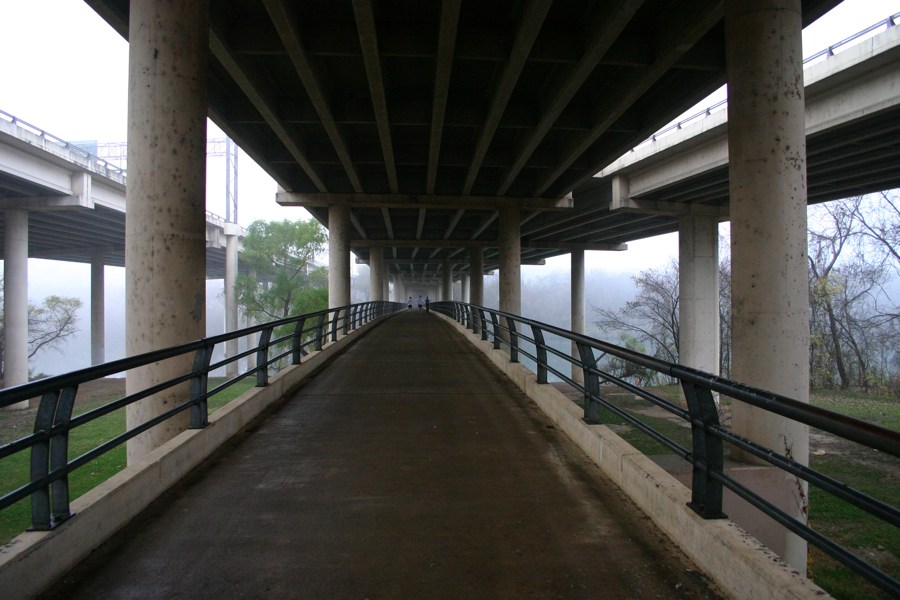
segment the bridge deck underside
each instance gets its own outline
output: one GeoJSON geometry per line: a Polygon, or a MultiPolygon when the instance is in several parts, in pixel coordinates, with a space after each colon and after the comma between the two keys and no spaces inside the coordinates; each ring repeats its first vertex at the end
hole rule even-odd
{"type": "Polygon", "coordinates": [[[488,597],[643,598],[714,597],[696,570],[509,381],[435,315],[407,311],[378,326],[188,482],[173,491],[54,590],[49,597],[83,598],[260,597],[410,598],[488,597]]]}

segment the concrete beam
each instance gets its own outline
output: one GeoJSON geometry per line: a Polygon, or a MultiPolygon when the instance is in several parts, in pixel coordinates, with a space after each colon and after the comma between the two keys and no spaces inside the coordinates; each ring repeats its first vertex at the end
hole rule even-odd
{"type": "MultiPolygon", "coordinates": [[[[500,240],[398,240],[394,239],[380,240],[358,239],[350,241],[351,247],[385,247],[408,248],[500,248],[500,240]]],[[[521,247],[529,249],[552,249],[575,250],[611,251],[627,251],[627,244],[586,243],[546,239],[544,240],[521,240],[521,247]]]]}
{"type": "Polygon", "coordinates": [[[275,201],[282,206],[300,206],[308,208],[339,206],[347,206],[353,208],[388,208],[425,209],[429,208],[446,209],[493,210],[512,208],[541,211],[553,211],[569,209],[575,205],[571,195],[557,198],[497,196],[472,196],[397,194],[360,194],[277,192],[275,201]]]}
{"type": "MultiPolygon", "coordinates": [[[[439,258],[413,258],[409,259],[399,258],[384,258],[384,264],[395,264],[440,265],[449,264],[454,268],[461,266],[469,266],[469,260],[463,257],[458,259],[452,259],[449,261],[439,258]]],[[[521,260],[520,265],[541,266],[546,265],[546,259],[536,259],[532,260],[521,260]]],[[[368,265],[370,261],[356,257],[355,264],[368,265]]],[[[494,258],[493,265],[498,264],[498,260],[494,258]]]]}

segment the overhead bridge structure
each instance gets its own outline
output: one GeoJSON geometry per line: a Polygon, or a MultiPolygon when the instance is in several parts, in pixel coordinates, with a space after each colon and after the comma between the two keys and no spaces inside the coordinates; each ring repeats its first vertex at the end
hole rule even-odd
{"type": "MultiPolygon", "coordinates": [[[[209,116],[278,182],[280,204],[305,207],[329,229],[329,337],[334,344],[374,316],[350,304],[350,252],[369,264],[373,305],[385,307],[391,279],[397,298],[438,276],[445,313],[502,353],[515,365],[520,341],[530,332],[536,358],[550,352],[543,329],[521,318],[521,264],[571,254],[572,330],[552,350],[567,363],[559,369],[585,402],[583,419],[594,422],[601,366],[594,344],[583,339],[585,250],[621,250],[625,241],[678,228],[680,239],[680,362],[666,367],[626,352],[627,357],[680,375],[689,410],[674,409],[693,429],[691,449],[680,454],[693,465],[690,516],[676,522],[687,538],[719,518],[721,440],[733,444],[737,461],[771,460],[781,468],[770,487],[782,495],[764,504],[780,525],[773,546],[796,573],[768,588],[775,594],[806,585],[807,542],[821,542],[806,530],[809,482],[824,483],[808,470],[810,424],[831,427],[808,407],[807,203],[853,189],[870,192],[877,185],[836,173],[841,184],[820,195],[818,132],[808,132],[808,114],[822,89],[838,98],[864,76],[823,79],[806,94],[800,30],[839,3],[835,0],[474,1],[356,2],[271,0],[169,1],[86,0],[130,44],[128,212],[125,263],[129,284],[127,346],[129,358],[192,342],[203,337],[205,119],[209,116]],[[650,202],[624,189],[628,178],[598,179],[595,175],[724,82],[729,85],[727,196],[658,198],[654,214],[614,209],[613,202],[650,202]],[[718,380],[717,227],[727,204],[732,234],[732,375],[740,385],[718,380]],[[484,314],[483,272],[499,269],[499,312],[484,314]],[[712,398],[723,390],[735,394],[730,431],[720,428],[712,398]],[[467,309],[452,303],[452,281],[467,277],[467,309]]],[[[157,461],[195,426],[201,447],[228,428],[204,426],[204,354],[191,351],[176,358],[127,366],[128,466],[172,479],[186,463],[157,461]],[[159,383],[195,381],[189,409],[183,408],[186,390],[159,383]]],[[[650,478],[653,469],[624,446],[615,451],[589,434],[584,437],[587,455],[605,457],[618,485],[683,496],[674,482],[650,478]]],[[[873,126],[895,132],[897,112],[890,101],[870,114],[838,124],[833,143],[873,126]]],[[[413,469],[387,421],[373,417],[365,453],[394,452],[398,469],[413,469]]],[[[315,475],[345,468],[322,460],[305,462],[304,471],[258,484],[303,490],[315,475]]],[[[398,408],[371,389],[341,407],[341,419],[398,408]]],[[[372,359],[420,359],[438,350],[413,343],[394,352],[375,345],[365,352],[372,359]]],[[[358,498],[370,516],[388,503],[377,488],[354,490],[338,485],[329,492],[358,498]]],[[[713,536],[698,560],[717,572],[737,572],[707,562],[740,554],[736,546],[720,547],[713,536]]],[[[365,535],[368,526],[355,528],[353,503],[326,518],[347,519],[332,531],[365,535]]],[[[393,327],[400,338],[417,313],[387,318],[362,340],[393,327]]],[[[434,423],[435,434],[450,426],[445,449],[470,434],[459,422],[434,423]]],[[[566,408],[553,421],[575,440],[584,432],[566,408]]],[[[364,385],[363,369],[349,368],[322,380],[364,385]]],[[[344,426],[327,410],[296,423],[344,426]]],[[[865,505],[895,527],[896,509],[875,503],[865,505]]],[[[429,314],[415,331],[425,339],[439,334],[429,314]]],[[[258,526],[280,524],[268,508],[256,512],[258,526]]],[[[440,394],[443,378],[436,366],[427,393],[440,394]]],[[[897,174],[886,168],[878,185],[893,185],[897,174]]],[[[728,593],[746,598],[765,594],[738,587],[728,593]]],[[[508,373],[523,389],[533,385],[514,369],[508,373]]],[[[889,138],[879,139],[888,162],[894,149],[889,138]]],[[[314,565],[316,544],[298,552],[314,565]]],[[[891,74],[893,59],[869,62],[891,74]]],[[[324,339],[325,317],[317,322],[316,345],[324,339]]],[[[58,530],[79,523],[64,512],[58,530]]],[[[302,364],[302,346],[284,353],[302,364]]],[[[624,382],[627,392],[645,398],[640,387],[624,382]]],[[[547,390],[539,368],[533,384],[547,390]]],[[[896,432],[886,432],[886,449],[896,440],[896,432]]],[[[486,486],[489,473],[467,485],[486,486]]],[[[443,530],[450,542],[459,528],[443,530]]],[[[292,544],[278,533],[274,544],[292,544]]],[[[574,535],[571,543],[594,543],[574,535]]]]}

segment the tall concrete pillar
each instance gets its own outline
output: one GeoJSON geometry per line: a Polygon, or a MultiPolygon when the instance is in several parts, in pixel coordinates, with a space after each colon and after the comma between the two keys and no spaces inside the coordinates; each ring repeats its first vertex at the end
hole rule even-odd
{"type": "Polygon", "coordinates": [[[384,269],[384,255],[382,247],[370,247],[369,252],[370,293],[370,300],[374,301],[386,299],[383,292],[385,276],[384,269]]]}
{"type": "Polygon", "coordinates": [[[442,278],[441,295],[440,300],[447,301],[452,301],[452,267],[448,260],[443,262],[442,269],[442,278]]]}
{"type": "Polygon", "coordinates": [[[469,248],[470,267],[469,302],[475,305],[484,306],[483,289],[484,263],[483,248],[474,246],[469,248]]]}
{"type": "Polygon", "coordinates": [[[710,216],[681,216],[679,222],[679,363],[718,375],[720,362],[720,328],[718,248],[718,219],[710,216]]]}
{"type": "Polygon", "coordinates": [[[518,208],[505,208],[500,211],[499,225],[500,229],[499,249],[500,261],[499,310],[519,315],[521,311],[521,249],[520,214],[518,208]]]}
{"type": "MultiPolygon", "coordinates": [[[[573,250],[571,254],[570,276],[571,332],[583,334],[584,330],[585,280],[585,257],[584,250],[573,250]]],[[[584,383],[583,372],[581,368],[573,364],[571,372],[572,379],[578,383],[584,383]]],[[[577,346],[573,341],[571,347],[571,355],[576,359],[580,358],[577,346]]]]}
{"type": "Polygon", "coordinates": [[[98,365],[105,362],[105,258],[102,249],[92,252],[91,259],[91,279],[90,283],[91,295],[91,365],[98,365]]]}
{"type": "Polygon", "coordinates": [[[329,309],[350,304],[350,226],[350,209],[346,206],[330,206],[328,216],[329,260],[328,284],[329,290],[329,309]]]}
{"type": "MultiPolygon", "coordinates": [[[[725,4],[726,48],[729,100],[730,207],[732,240],[732,376],[740,381],[808,403],[809,364],[806,214],[806,165],[800,0],[731,0],[725,4]]],[[[732,406],[734,431],[804,464],[808,462],[808,428],[783,418],[737,403],[732,406]]],[[[791,477],[785,486],[791,497],[783,504],[799,521],[807,520],[807,484],[791,477]]],[[[784,559],[802,574],[806,572],[806,542],[786,531],[784,559]]]]}
{"type": "MultiPolygon", "coordinates": [[[[239,237],[240,227],[235,223],[225,223],[225,229],[226,241],[224,290],[225,294],[225,332],[232,332],[238,330],[238,305],[235,288],[238,270],[239,237]]],[[[227,341],[225,351],[227,357],[232,357],[239,354],[239,339],[235,339],[227,341]]],[[[239,369],[238,361],[228,363],[226,367],[226,376],[230,378],[237,376],[239,369]]]]}
{"type": "MultiPolygon", "coordinates": [[[[28,383],[28,287],[27,272],[29,227],[27,210],[10,209],[5,212],[4,255],[4,311],[3,315],[4,333],[4,386],[8,387],[28,383]]],[[[13,409],[26,409],[29,405],[28,400],[9,406],[13,409]]]]}
{"type": "Polygon", "coordinates": [[[470,276],[463,274],[461,277],[461,296],[460,300],[463,302],[470,302],[470,276]]]}
{"type": "Polygon", "coordinates": [[[384,274],[382,281],[383,288],[382,289],[382,296],[385,301],[390,300],[390,276],[389,272],[390,270],[389,265],[385,265],[384,274]]]}
{"type": "MultiPolygon", "coordinates": [[[[208,37],[208,2],[204,0],[150,0],[131,3],[129,33],[128,176],[126,230],[126,353],[131,356],[193,340],[205,336],[205,191],[208,37]]],[[[190,355],[127,372],[126,389],[129,394],[190,371],[194,357],[190,355]]],[[[127,442],[128,464],[133,463],[186,428],[190,420],[187,411],[127,442]]],[[[126,416],[127,427],[134,427],[184,401],[190,389],[186,383],[127,407],[126,416]]]]}

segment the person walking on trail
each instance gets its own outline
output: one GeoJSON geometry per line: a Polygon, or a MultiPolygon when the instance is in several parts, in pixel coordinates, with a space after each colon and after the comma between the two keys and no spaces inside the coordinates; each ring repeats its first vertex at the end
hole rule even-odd
{"type": "Polygon", "coordinates": [[[421,295],[419,295],[418,300],[418,308],[421,312],[424,303],[423,298],[421,295]]]}
{"type": "Polygon", "coordinates": [[[412,296],[409,296],[408,301],[408,309],[411,310],[413,306],[413,301],[412,296]]]}
{"type": "Polygon", "coordinates": [[[427,313],[430,312],[430,300],[428,296],[426,296],[425,301],[425,308],[427,313]]]}

